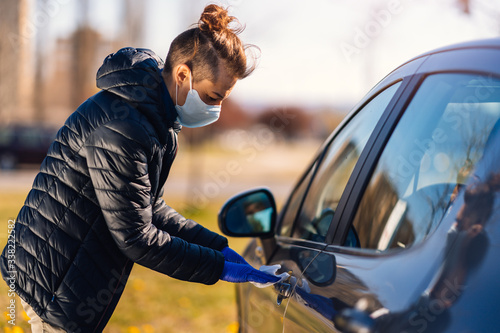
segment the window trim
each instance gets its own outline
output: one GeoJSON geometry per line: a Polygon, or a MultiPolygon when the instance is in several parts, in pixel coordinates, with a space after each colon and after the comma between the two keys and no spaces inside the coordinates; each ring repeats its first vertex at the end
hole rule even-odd
{"type": "MultiPolygon", "coordinates": [[[[333,220],[327,233],[326,242],[328,244],[341,246],[345,240],[363,194],[367,186],[381,154],[400,118],[413,98],[415,94],[426,75],[422,74],[416,74],[408,76],[402,78],[402,83],[386,108],[362,152],[345,188],[334,216],[333,220]]],[[[390,83],[393,84],[398,81],[390,83]]]]}
{"type": "MultiPolygon", "coordinates": [[[[402,82],[396,91],[388,104],[382,113],[382,115],[369,138],[363,150],[364,153],[367,146],[379,136],[380,129],[383,128],[381,121],[386,119],[395,102],[399,100],[401,95],[405,90],[407,85],[409,84],[408,79],[399,77],[386,83],[378,88],[375,92],[372,91],[371,95],[346,116],[342,122],[337,127],[321,147],[312,162],[307,169],[302,175],[288,197],[286,203],[279,213],[276,228],[276,237],[282,241],[285,239],[295,240],[301,242],[306,240],[294,238],[292,235],[297,225],[299,216],[308,193],[312,184],[332,142],[336,139],[338,135],[355,116],[368,104],[375,98],[384,91],[395,84],[402,82]],[[290,236],[281,235],[281,229],[283,222],[283,218],[289,206],[291,199],[302,183],[306,178],[309,172],[313,172],[300,201],[299,207],[293,221],[290,236]]],[[[332,230],[332,222],[327,232],[325,242],[321,244],[329,244],[329,240],[332,230]]],[[[339,206],[342,202],[342,199],[345,195],[346,191],[349,187],[350,179],[343,192],[339,206]]],[[[361,159],[364,155],[362,153],[353,171],[355,171],[361,159]]],[[[312,241],[305,241],[316,244],[320,244],[312,241]]]]}
{"type": "MultiPolygon", "coordinates": [[[[383,90],[389,87],[391,85],[388,85],[383,88],[376,94],[357,108],[348,114],[332,132],[320,147],[312,161],[293,188],[293,189],[288,196],[285,204],[279,212],[276,227],[276,235],[279,237],[284,238],[297,239],[291,236],[296,226],[299,213],[302,209],[306,197],[310,189],[310,187],[316,175],[320,165],[323,160],[330,145],[337,136],[358,112],[376,96],[383,90]],[[290,236],[284,236],[280,234],[285,212],[288,210],[290,202],[295,193],[306,179],[310,172],[312,173],[305,190],[300,200],[299,208],[297,209],[297,213],[293,219],[290,236]]],[[[395,83],[399,81],[394,81],[395,83]]]]}
{"type": "Polygon", "coordinates": [[[301,247],[309,249],[313,249],[322,251],[323,250],[329,245],[321,242],[310,241],[312,240],[301,239],[285,236],[276,236],[277,243],[291,245],[298,247],[301,247]]]}

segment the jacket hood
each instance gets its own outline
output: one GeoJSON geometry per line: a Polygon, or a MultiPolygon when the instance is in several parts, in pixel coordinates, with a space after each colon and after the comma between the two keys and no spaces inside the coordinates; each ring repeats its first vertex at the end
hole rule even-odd
{"type": "Polygon", "coordinates": [[[120,97],[132,105],[140,111],[154,123],[161,120],[158,117],[167,122],[168,126],[180,129],[180,124],[176,121],[177,113],[174,105],[167,90],[161,74],[164,64],[162,60],[152,51],[148,49],[135,48],[127,47],[107,56],[104,60],[102,65],[98,70],[96,78],[97,87],[101,89],[112,93],[120,97]]]}

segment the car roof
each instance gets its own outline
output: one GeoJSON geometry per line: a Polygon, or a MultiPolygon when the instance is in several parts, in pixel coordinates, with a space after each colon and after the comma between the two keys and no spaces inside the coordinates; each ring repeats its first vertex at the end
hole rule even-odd
{"type": "MultiPolygon", "coordinates": [[[[374,96],[376,91],[379,91],[392,84],[405,76],[411,76],[420,73],[429,73],[438,70],[460,71],[466,68],[482,72],[486,69],[490,73],[495,72],[495,75],[500,75],[500,69],[497,65],[500,53],[500,38],[493,38],[489,39],[474,40],[450,45],[434,49],[421,54],[408,60],[396,67],[385,76],[352,107],[351,110],[344,120],[337,128],[340,129],[356,111],[364,105],[374,96]],[[450,61],[462,52],[469,53],[469,57],[460,63],[450,61]],[[422,65],[430,58],[436,58],[436,62],[422,65]],[[476,61],[470,62],[471,53],[476,61]],[[492,72],[492,64],[496,65],[492,72]]],[[[333,131],[326,142],[329,142],[331,138],[335,136],[337,131],[333,131]]]]}
{"type": "Polygon", "coordinates": [[[437,54],[447,52],[459,50],[474,49],[500,49],[500,38],[491,38],[487,39],[475,40],[453,44],[437,48],[426,52],[414,57],[403,63],[399,66],[393,70],[393,72],[409,63],[410,63],[418,59],[437,54]]]}
{"type": "MultiPolygon", "coordinates": [[[[444,68],[449,66],[447,59],[453,58],[456,54],[466,52],[473,53],[475,57],[489,53],[489,64],[476,64],[475,67],[487,67],[490,73],[493,67],[491,67],[492,63],[497,63],[497,54],[500,50],[500,38],[492,38],[488,39],[474,40],[450,45],[434,49],[413,57],[396,67],[383,78],[372,90],[377,89],[380,84],[386,82],[388,78],[391,79],[408,75],[416,74],[417,70],[430,71],[429,67],[420,67],[425,61],[425,59],[434,58],[441,59],[441,63],[437,66],[444,68]],[[491,58],[493,55],[494,59],[491,58]]],[[[458,66],[464,66],[461,68],[455,68],[455,70],[475,66],[468,61],[466,63],[458,66]]],[[[499,70],[494,70],[497,74],[500,74],[499,70]]]]}
{"type": "Polygon", "coordinates": [[[477,48],[475,49],[484,48],[495,48],[500,49],[500,38],[493,38],[489,39],[486,39],[469,41],[450,45],[438,48],[427,52],[420,56],[424,56],[441,52],[445,52],[458,49],[464,49],[477,48]]]}

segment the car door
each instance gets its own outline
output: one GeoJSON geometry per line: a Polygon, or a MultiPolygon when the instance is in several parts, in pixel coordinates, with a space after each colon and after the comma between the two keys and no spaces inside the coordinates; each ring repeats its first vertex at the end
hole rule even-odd
{"type": "MultiPolygon", "coordinates": [[[[302,273],[287,305],[284,323],[284,332],[328,332],[332,331],[369,332],[377,329],[382,332],[407,332],[444,331],[450,324],[451,307],[458,301],[466,285],[467,276],[473,273],[473,264],[463,264],[471,260],[459,255],[453,256],[455,244],[462,242],[457,230],[463,228],[457,214],[463,210],[465,185],[477,177],[477,165],[481,159],[490,136],[499,125],[500,113],[500,80],[480,73],[446,72],[416,75],[412,80],[418,84],[408,86],[408,101],[400,100],[380,133],[388,133],[387,138],[380,136],[369,151],[365,149],[350,177],[349,183],[339,202],[333,203],[334,211],[325,242],[330,243],[317,253],[302,273]]],[[[302,211],[328,209],[316,195],[312,198],[308,209],[309,192],[302,211]]],[[[481,260],[482,246],[478,240],[476,248],[474,260],[481,260]]],[[[333,179],[335,175],[329,174],[324,179],[333,179]]]]}
{"type": "MultiPolygon", "coordinates": [[[[245,256],[255,268],[265,264],[282,266],[280,272],[290,272],[293,277],[290,281],[292,285],[326,245],[325,240],[335,207],[332,203],[338,203],[348,179],[361,152],[369,140],[384,112],[397,95],[402,85],[402,80],[396,80],[383,88],[368,101],[342,125],[340,130],[329,140],[297,186],[281,214],[279,232],[273,254],[267,261],[263,255],[262,244],[254,243],[247,249],[245,256]],[[309,199],[314,192],[324,204],[325,209],[308,210],[311,206],[303,202],[307,191],[309,199]],[[332,173],[336,176],[325,184],[324,175],[332,173]],[[317,186],[329,189],[322,192],[317,186]]],[[[238,287],[241,299],[246,301],[240,302],[240,319],[242,332],[283,332],[283,317],[288,299],[279,288],[258,288],[247,285],[238,287]]]]}

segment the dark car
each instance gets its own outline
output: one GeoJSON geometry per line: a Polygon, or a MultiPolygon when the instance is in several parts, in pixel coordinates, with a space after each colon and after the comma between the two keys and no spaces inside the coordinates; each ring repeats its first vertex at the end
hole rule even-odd
{"type": "Polygon", "coordinates": [[[271,287],[261,289],[249,284],[238,284],[237,297],[240,332],[498,332],[500,308],[500,52],[500,38],[450,46],[421,55],[405,63],[389,74],[369,92],[330,136],[296,185],[279,215],[269,189],[257,189],[235,196],[226,203],[219,214],[219,226],[229,236],[254,236],[243,256],[255,267],[278,264],[282,267],[277,273],[290,272],[292,277],[271,287]]]}
{"type": "Polygon", "coordinates": [[[8,126],[0,127],[0,169],[6,170],[15,168],[22,164],[27,164],[40,165],[47,153],[49,146],[55,138],[56,130],[49,127],[21,125],[8,126]]]}

